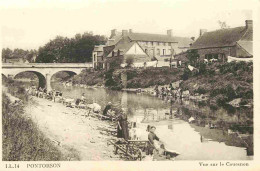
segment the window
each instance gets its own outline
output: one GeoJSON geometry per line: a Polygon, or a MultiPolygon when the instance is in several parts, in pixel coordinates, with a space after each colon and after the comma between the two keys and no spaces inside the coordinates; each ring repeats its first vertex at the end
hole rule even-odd
{"type": "Polygon", "coordinates": [[[164,41],[163,45],[166,46],[166,43],[164,41]]]}
{"type": "Polygon", "coordinates": [[[171,43],[169,41],[168,46],[171,46],[171,43]]]}
{"type": "Polygon", "coordinates": [[[153,52],[153,48],[152,50],[151,48],[150,52],[149,56],[150,55],[154,56],[153,52]]]}
{"type": "Polygon", "coordinates": [[[114,51],[112,51],[112,57],[114,57],[114,51]]]}
{"type": "Polygon", "coordinates": [[[117,56],[120,56],[120,50],[118,50],[117,56]]]}
{"type": "Polygon", "coordinates": [[[152,47],[154,43],[155,42],[151,42],[152,47]]]}
{"type": "Polygon", "coordinates": [[[145,53],[147,54],[147,49],[145,49],[145,53]]]}
{"type": "Polygon", "coordinates": [[[93,59],[93,61],[96,61],[96,54],[94,54],[93,59]]]}
{"type": "Polygon", "coordinates": [[[160,56],[160,49],[157,49],[156,55],[160,56]]]}
{"type": "Polygon", "coordinates": [[[163,55],[166,55],[166,49],[163,49],[163,55]]]}
{"type": "Polygon", "coordinates": [[[157,42],[157,45],[160,46],[160,42],[157,42]]]}

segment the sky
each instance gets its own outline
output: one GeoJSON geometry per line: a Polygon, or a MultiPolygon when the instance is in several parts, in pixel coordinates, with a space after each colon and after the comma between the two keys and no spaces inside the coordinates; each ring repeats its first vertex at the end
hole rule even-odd
{"type": "Polygon", "coordinates": [[[76,34],[91,31],[95,34],[109,36],[112,29],[116,29],[120,31],[123,29],[131,29],[135,32],[155,33],[160,34],[166,34],[166,30],[173,29],[173,36],[190,37],[198,37],[199,33],[199,29],[215,30],[220,28],[218,21],[225,21],[229,27],[245,26],[245,20],[252,19],[252,10],[259,1],[257,0],[43,0],[0,0],[0,10],[1,40],[3,48],[9,47],[11,49],[17,48],[28,49],[37,49],[41,46],[44,46],[49,40],[54,39],[57,35],[69,37],[73,37],[76,34]]]}

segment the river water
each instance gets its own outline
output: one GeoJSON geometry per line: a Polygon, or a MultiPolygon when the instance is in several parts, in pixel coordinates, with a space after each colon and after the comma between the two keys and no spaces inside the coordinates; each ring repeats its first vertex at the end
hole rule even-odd
{"type": "Polygon", "coordinates": [[[241,121],[250,120],[250,116],[248,116],[248,110],[230,111],[222,109],[217,109],[213,110],[207,106],[200,106],[189,101],[180,101],[176,100],[172,105],[171,103],[153,96],[121,91],[114,91],[102,88],[91,88],[69,87],[65,87],[60,84],[52,83],[52,88],[63,92],[63,97],[80,98],[83,92],[88,103],[92,103],[95,102],[101,105],[103,110],[108,101],[113,102],[113,105],[127,109],[127,113],[129,121],[137,122],[137,128],[142,131],[142,136],[147,136],[146,131],[147,124],[156,126],[156,133],[161,140],[165,143],[167,148],[177,151],[180,155],[176,157],[176,160],[245,160],[252,159],[252,156],[248,156],[245,146],[244,148],[242,139],[231,137],[234,135],[227,134],[225,129],[210,129],[207,125],[208,122],[222,121],[221,123],[225,125],[232,123],[238,123],[241,121]],[[203,118],[206,123],[195,124],[191,124],[186,120],[192,116],[199,119],[203,118]]]}

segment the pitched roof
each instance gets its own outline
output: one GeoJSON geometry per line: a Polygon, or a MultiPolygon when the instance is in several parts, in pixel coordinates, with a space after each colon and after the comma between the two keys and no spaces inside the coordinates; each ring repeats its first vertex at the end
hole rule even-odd
{"type": "Polygon", "coordinates": [[[178,47],[181,48],[189,48],[190,47],[190,43],[191,44],[195,41],[190,38],[186,37],[174,37],[174,38],[178,43],[178,47]]]}
{"type": "Polygon", "coordinates": [[[107,45],[109,46],[117,44],[118,42],[122,37],[122,33],[117,31],[114,36],[110,36],[110,38],[109,39],[114,41],[108,41],[108,44],[107,45]]]}
{"type": "Polygon", "coordinates": [[[95,45],[94,47],[94,51],[101,51],[99,52],[103,51],[103,47],[106,45],[95,45]]]}
{"type": "Polygon", "coordinates": [[[162,42],[177,42],[174,37],[171,37],[167,35],[157,34],[141,33],[129,33],[128,36],[131,40],[138,41],[147,41],[162,42]]]}
{"type": "Polygon", "coordinates": [[[127,37],[125,37],[123,38],[118,42],[110,53],[111,54],[108,54],[109,57],[112,56],[112,51],[117,52],[119,50],[124,53],[120,54],[122,55],[130,49],[135,42],[133,42],[127,37]]]}
{"type": "Polygon", "coordinates": [[[201,36],[192,44],[191,49],[195,49],[210,48],[217,47],[232,46],[236,45],[236,42],[240,40],[244,35],[246,37],[244,38],[250,40],[250,32],[247,32],[247,30],[245,26],[241,27],[231,28],[226,29],[222,29],[210,32],[207,32],[205,33],[201,36]],[[247,33],[248,35],[245,34],[247,33]]]}
{"type": "Polygon", "coordinates": [[[253,55],[253,42],[251,41],[238,41],[237,44],[245,50],[249,55],[253,55]]]}
{"type": "Polygon", "coordinates": [[[253,28],[251,27],[250,26],[240,40],[243,41],[253,41],[253,28]]]}

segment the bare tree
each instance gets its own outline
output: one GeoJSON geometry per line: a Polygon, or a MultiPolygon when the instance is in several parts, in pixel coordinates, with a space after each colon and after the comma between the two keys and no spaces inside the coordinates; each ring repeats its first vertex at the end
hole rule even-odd
{"type": "Polygon", "coordinates": [[[218,20],[218,23],[221,29],[230,28],[226,23],[225,21],[221,22],[223,21],[218,20]]]}

